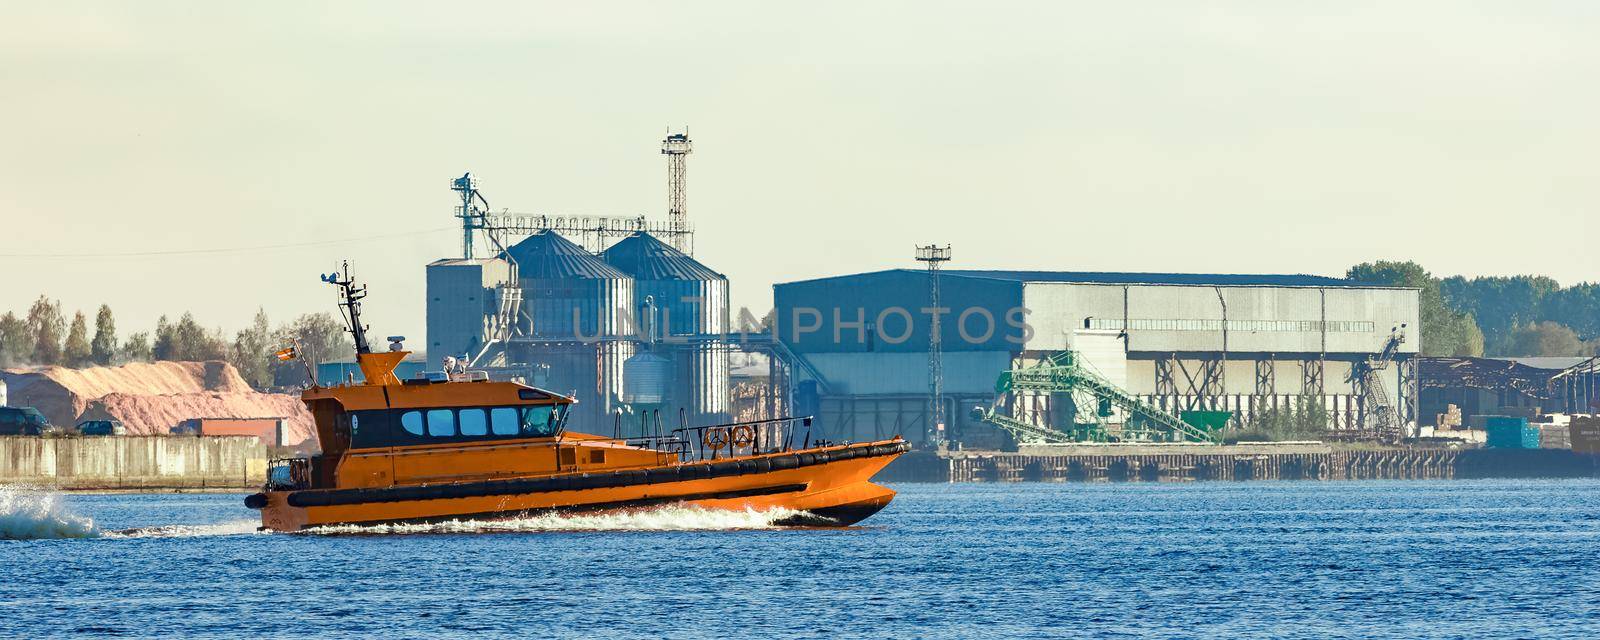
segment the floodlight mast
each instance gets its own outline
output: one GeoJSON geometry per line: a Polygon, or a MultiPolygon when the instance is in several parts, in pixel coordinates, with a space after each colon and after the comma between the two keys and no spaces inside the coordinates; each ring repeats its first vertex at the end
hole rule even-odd
{"type": "Polygon", "coordinates": [[[928,420],[929,440],[941,447],[945,442],[945,417],[943,396],[942,345],[941,300],[939,275],[942,264],[951,260],[951,248],[948,244],[942,247],[935,245],[917,246],[916,251],[916,260],[928,264],[931,310],[931,321],[929,339],[929,401],[928,420]]]}

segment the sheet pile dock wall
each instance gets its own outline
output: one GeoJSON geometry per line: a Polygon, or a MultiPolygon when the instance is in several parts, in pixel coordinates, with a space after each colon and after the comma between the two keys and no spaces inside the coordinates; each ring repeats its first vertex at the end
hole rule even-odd
{"type": "Polygon", "coordinates": [[[1556,450],[1427,449],[1334,450],[1322,445],[1275,446],[1267,445],[1246,445],[1177,448],[1138,446],[1056,447],[1057,451],[987,452],[910,453],[893,463],[876,478],[885,482],[1105,481],[1454,479],[1481,478],[1600,477],[1600,455],[1556,450]]]}

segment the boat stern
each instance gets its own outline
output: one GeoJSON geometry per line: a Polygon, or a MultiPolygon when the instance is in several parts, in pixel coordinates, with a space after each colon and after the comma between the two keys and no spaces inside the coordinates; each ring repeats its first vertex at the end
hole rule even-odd
{"type": "Polygon", "coordinates": [[[308,515],[304,508],[292,506],[287,501],[291,492],[269,490],[247,496],[245,500],[245,506],[260,511],[262,522],[260,530],[291,532],[301,530],[308,525],[308,515]]]}

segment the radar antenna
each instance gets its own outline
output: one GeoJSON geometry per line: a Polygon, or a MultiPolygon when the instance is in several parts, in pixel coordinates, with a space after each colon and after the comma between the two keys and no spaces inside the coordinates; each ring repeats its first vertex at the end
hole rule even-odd
{"type": "Polygon", "coordinates": [[[353,337],[357,354],[372,353],[366,337],[367,327],[360,323],[360,300],[365,297],[367,288],[363,286],[356,286],[349,273],[348,261],[344,261],[342,267],[343,273],[337,272],[321,275],[321,281],[339,286],[341,293],[341,301],[339,305],[345,309],[344,318],[353,337]]]}

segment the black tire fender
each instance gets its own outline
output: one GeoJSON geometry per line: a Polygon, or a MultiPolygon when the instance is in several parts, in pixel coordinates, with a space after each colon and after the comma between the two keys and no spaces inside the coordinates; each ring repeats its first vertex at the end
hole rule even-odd
{"type": "Polygon", "coordinates": [[[680,467],[664,467],[650,469],[645,472],[645,482],[648,484],[654,484],[674,482],[681,478],[680,467]]]}

